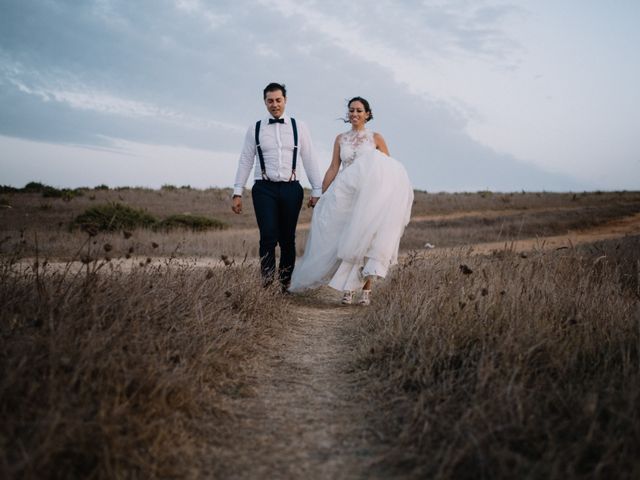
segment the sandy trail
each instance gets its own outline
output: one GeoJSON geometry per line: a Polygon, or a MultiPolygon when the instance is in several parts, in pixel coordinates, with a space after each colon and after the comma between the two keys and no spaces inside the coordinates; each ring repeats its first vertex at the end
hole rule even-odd
{"type": "MultiPolygon", "coordinates": [[[[527,238],[516,240],[480,243],[454,247],[437,247],[433,252],[447,253],[452,250],[467,249],[476,254],[484,254],[506,249],[518,252],[536,250],[550,250],[621,237],[640,234],[640,213],[615,220],[590,229],[570,231],[566,233],[552,236],[527,238]]],[[[102,268],[110,269],[117,268],[123,271],[127,271],[145,265],[151,267],[166,264],[167,257],[131,257],[130,259],[120,258],[113,259],[102,268]]],[[[431,220],[470,217],[486,217],[504,215],[506,211],[495,211],[493,212],[464,212],[442,215],[434,215],[412,218],[412,222],[431,220]]],[[[224,262],[218,257],[210,257],[200,256],[198,257],[178,258],[171,260],[176,263],[187,264],[201,268],[216,268],[224,266],[224,262]]],[[[60,271],[67,268],[72,274],[85,267],[80,261],[67,262],[61,261],[47,260],[47,268],[60,271]]],[[[18,265],[22,268],[30,268],[36,259],[28,258],[20,261],[18,265]]],[[[248,263],[257,265],[257,259],[248,259],[248,263]]],[[[302,229],[308,228],[308,224],[303,224],[297,228],[302,229]]],[[[511,214],[522,212],[514,210],[511,214]]]]}
{"type": "Polygon", "coordinates": [[[585,230],[570,231],[564,234],[544,237],[528,238],[519,240],[481,243],[469,246],[474,253],[480,254],[489,253],[493,251],[507,249],[519,252],[535,250],[550,250],[569,247],[576,245],[618,238],[630,235],[640,235],[640,214],[636,214],[631,216],[615,220],[599,226],[585,230]]]}
{"type": "Polygon", "coordinates": [[[326,287],[308,296],[292,296],[290,304],[295,320],[284,337],[278,339],[254,373],[257,386],[252,398],[238,400],[243,414],[237,421],[235,433],[230,441],[235,447],[226,459],[223,453],[223,477],[243,479],[269,478],[288,479],[342,479],[375,478],[371,463],[380,445],[375,433],[368,429],[362,401],[358,394],[359,386],[367,379],[350,367],[358,340],[346,325],[356,307],[339,306],[339,294],[326,287]],[[238,445],[246,455],[237,456],[238,445]]]}

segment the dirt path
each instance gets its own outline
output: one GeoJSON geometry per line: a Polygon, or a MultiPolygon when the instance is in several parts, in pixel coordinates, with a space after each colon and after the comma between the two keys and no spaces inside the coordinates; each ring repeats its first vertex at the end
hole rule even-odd
{"type": "Polygon", "coordinates": [[[371,462],[380,444],[374,432],[368,430],[362,400],[358,394],[359,387],[365,379],[350,366],[357,340],[346,323],[356,307],[339,306],[339,295],[328,288],[307,296],[293,296],[290,303],[295,319],[286,335],[278,340],[253,374],[258,386],[250,399],[240,399],[243,416],[237,419],[236,431],[230,442],[243,446],[244,456],[223,459],[225,467],[222,473],[225,478],[251,479],[264,478],[293,479],[355,479],[376,478],[371,469],[371,462]]]}
{"type": "Polygon", "coordinates": [[[477,244],[469,246],[475,254],[488,253],[497,250],[509,249],[519,252],[537,249],[549,250],[570,247],[575,245],[623,237],[626,235],[640,235],[640,214],[636,214],[631,216],[612,221],[602,225],[586,230],[570,231],[566,234],[534,238],[529,238],[505,242],[490,242],[477,244]]]}

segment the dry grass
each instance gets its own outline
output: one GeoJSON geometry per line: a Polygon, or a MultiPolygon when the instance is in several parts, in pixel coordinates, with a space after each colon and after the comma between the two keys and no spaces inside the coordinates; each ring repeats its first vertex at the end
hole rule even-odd
{"type": "Polygon", "coordinates": [[[215,459],[207,459],[205,454],[214,444],[224,443],[235,411],[228,406],[235,397],[251,394],[251,385],[245,371],[266,338],[277,334],[288,318],[284,299],[273,291],[260,288],[254,267],[242,266],[201,270],[190,264],[169,261],[158,267],[143,266],[124,273],[103,260],[94,260],[78,273],[39,266],[26,267],[7,257],[0,264],[0,414],[0,478],[203,478],[215,465],[215,459]]]}
{"type": "Polygon", "coordinates": [[[422,191],[416,191],[412,215],[419,216],[434,214],[449,214],[458,212],[520,210],[594,206],[608,205],[614,203],[632,201],[637,203],[640,199],[640,192],[619,191],[615,192],[582,192],[578,193],[526,192],[493,192],[489,191],[454,193],[429,193],[422,191]]]}
{"type": "MultiPolygon", "coordinates": [[[[370,412],[367,442],[374,442],[378,431],[389,450],[377,464],[390,474],[413,478],[631,478],[640,476],[640,237],[578,248],[521,255],[504,251],[482,258],[466,249],[412,253],[376,291],[372,308],[335,313],[335,304],[314,295],[289,301],[259,285],[256,265],[258,236],[250,200],[245,203],[245,215],[235,216],[229,210],[229,190],[160,189],[89,190],[66,201],[30,193],[3,193],[0,214],[0,478],[206,478],[255,463],[252,471],[302,471],[292,457],[320,465],[327,454],[349,466],[349,454],[362,458],[379,453],[381,445],[331,443],[331,435],[316,446],[313,434],[324,436],[322,419],[331,418],[332,392],[343,392],[339,431],[356,432],[354,442],[361,438],[345,412],[370,412]],[[88,236],[68,229],[68,224],[90,205],[119,201],[160,217],[188,213],[220,219],[232,226],[225,232],[158,232],[142,229],[88,236]],[[229,267],[200,268],[198,259],[225,255],[234,261],[229,267]],[[82,268],[46,264],[55,257],[86,262],[82,268]],[[257,445],[271,458],[261,464],[245,447],[257,445]],[[298,427],[314,417],[317,421],[305,430],[298,427]],[[288,381],[297,388],[279,390],[288,381]],[[307,431],[304,443],[294,436],[307,431]],[[282,419],[276,426],[269,415],[282,419]]],[[[413,216],[475,212],[475,216],[413,222],[402,241],[405,249],[421,248],[425,242],[451,246],[556,233],[593,226],[640,211],[640,193],[526,194],[416,194],[413,216]]],[[[300,222],[309,222],[310,210],[303,209],[300,222]]],[[[304,246],[305,232],[300,231],[297,245],[304,246]]]]}
{"type": "Polygon", "coordinates": [[[380,289],[372,308],[361,314],[360,366],[372,374],[370,395],[376,398],[374,409],[388,412],[373,423],[384,432],[392,448],[381,465],[414,478],[639,478],[640,466],[640,236],[577,249],[523,256],[507,252],[489,257],[471,257],[463,250],[437,256],[413,256],[380,289]]]}

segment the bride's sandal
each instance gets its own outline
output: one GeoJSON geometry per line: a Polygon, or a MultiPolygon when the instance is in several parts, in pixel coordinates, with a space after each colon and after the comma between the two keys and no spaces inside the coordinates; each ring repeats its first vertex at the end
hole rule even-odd
{"type": "Polygon", "coordinates": [[[370,304],[370,302],[371,290],[362,290],[362,294],[361,297],[358,302],[358,305],[365,306],[371,305],[370,304]]]}
{"type": "Polygon", "coordinates": [[[343,296],[341,302],[344,305],[351,305],[353,302],[354,295],[355,291],[346,290],[348,291],[344,291],[343,296]]]}

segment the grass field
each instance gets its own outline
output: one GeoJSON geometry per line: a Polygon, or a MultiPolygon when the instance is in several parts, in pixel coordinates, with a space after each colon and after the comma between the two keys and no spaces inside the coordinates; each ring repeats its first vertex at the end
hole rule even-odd
{"type": "MultiPolygon", "coordinates": [[[[640,465],[640,234],[556,250],[535,249],[525,252],[503,249],[477,255],[472,245],[604,228],[640,213],[640,192],[416,194],[413,218],[403,237],[401,262],[386,280],[376,283],[372,306],[340,310],[330,292],[288,297],[260,288],[256,270],[257,234],[250,200],[242,217],[230,213],[229,191],[168,188],[157,190],[132,189],[84,189],[80,195],[53,198],[37,193],[11,192],[0,194],[0,478],[267,478],[565,478],[639,478],[640,465]],[[75,218],[92,206],[113,202],[142,209],[161,219],[174,214],[201,215],[227,223],[229,229],[195,232],[187,229],[96,232],[71,227],[75,218]],[[203,267],[201,257],[213,260],[203,267]]],[[[302,209],[298,249],[302,251],[311,209],[302,209]]]]}

